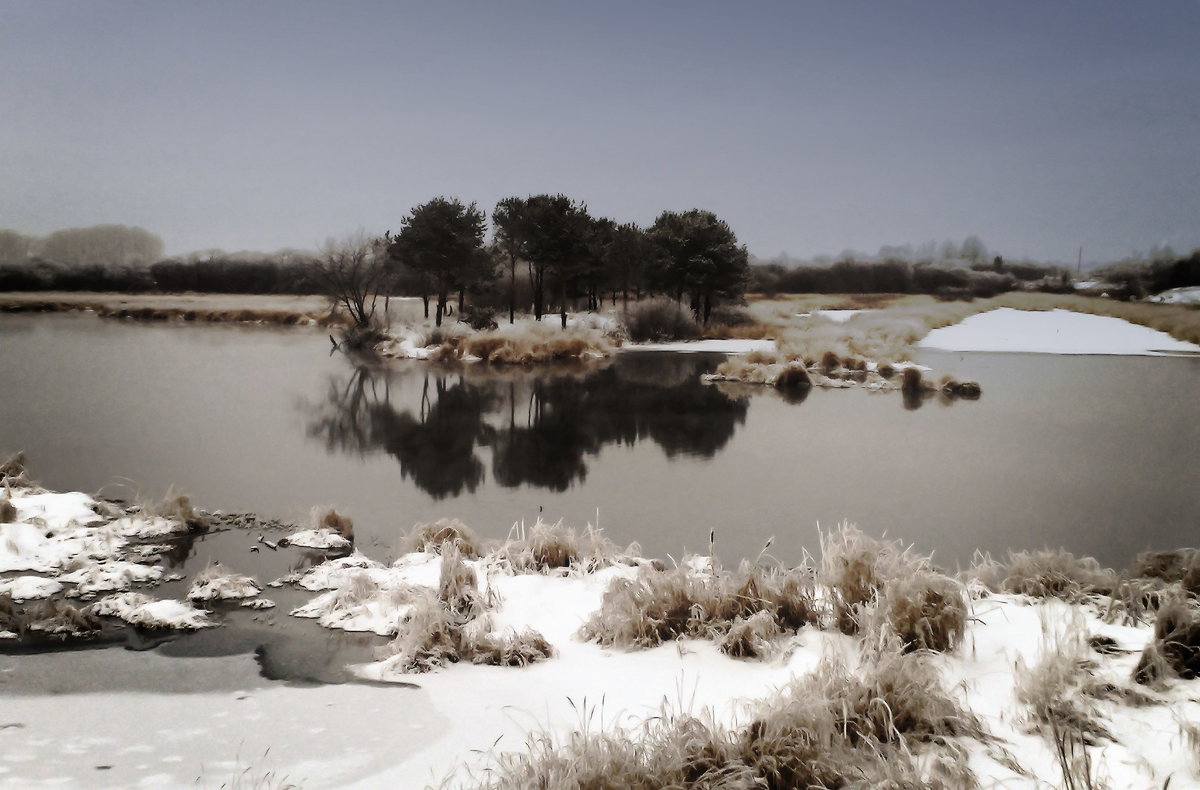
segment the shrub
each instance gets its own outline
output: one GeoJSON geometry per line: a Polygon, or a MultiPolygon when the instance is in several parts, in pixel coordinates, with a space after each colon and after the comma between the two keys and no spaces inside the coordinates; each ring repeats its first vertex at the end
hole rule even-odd
{"type": "Polygon", "coordinates": [[[918,392],[922,390],[923,386],[921,371],[914,367],[908,367],[903,370],[901,381],[901,390],[907,392],[918,392]]]}
{"type": "Polygon", "coordinates": [[[656,299],[639,303],[628,308],[624,313],[623,322],[629,338],[636,342],[696,339],[701,336],[701,329],[692,316],[690,311],[686,310],[677,302],[667,299],[656,299]]]}

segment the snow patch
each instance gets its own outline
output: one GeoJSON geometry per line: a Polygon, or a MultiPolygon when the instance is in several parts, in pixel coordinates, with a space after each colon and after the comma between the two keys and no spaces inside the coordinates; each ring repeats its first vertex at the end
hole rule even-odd
{"type": "Polygon", "coordinates": [[[1008,308],[998,309],[970,316],[958,324],[931,331],[918,345],[923,348],[953,351],[1014,352],[1070,354],[1137,355],[1148,356],[1175,353],[1200,353],[1200,346],[1175,339],[1165,333],[1112,317],[1085,314],[1059,309],[1048,311],[1027,311],[1008,308]]]}
{"type": "Polygon", "coordinates": [[[299,531],[288,536],[287,540],[290,545],[308,548],[332,550],[342,550],[350,548],[353,544],[339,532],[326,528],[318,528],[299,531]]]}

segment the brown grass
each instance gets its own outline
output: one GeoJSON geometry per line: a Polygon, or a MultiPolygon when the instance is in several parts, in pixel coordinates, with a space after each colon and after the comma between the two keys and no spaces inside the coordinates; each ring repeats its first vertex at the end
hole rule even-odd
{"type": "Polygon", "coordinates": [[[818,622],[821,616],[815,601],[814,575],[806,568],[787,570],[744,561],[733,574],[717,568],[711,572],[699,572],[685,564],[670,570],[643,566],[633,579],[616,578],[605,593],[601,608],[591,616],[579,632],[582,638],[604,644],[647,649],[680,637],[714,639],[725,651],[738,656],[764,656],[771,639],[818,622]]]}
{"type": "Polygon", "coordinates": [[[790,790],[794,788],[972,788],[978,785],[961,749],[947,739],[959,735],[987,738],[979,723],[943,690],[938,673],[920,656],[889,656],[866,666],[860,676],[827,659],[812,674],[795,680],[775,695],[754,706],[749,725],[729,728],[711,720],[664,708],[661,713],[635,726],[592,726],[592,712],[582,711],[583,726],[560,742],[548,735],[531,736],[524,752],[500,756],[482,787],[503,790],[523,788],[632,788],[639,790],[682,788],[790,790]],[[924,768],[919,756],[931,753],[938,757],[924,768]]]}
{"type": "Polygon", "coordinates": [[[490,632],[489,601],[487,595],[480,591],[475,571],[466,564],[454,544],[446,541],[441,550],[442,557],[437,593],[419,596],[413,604],[395,640],[380,651],[380,657],[403,672],[420,673],[432,671],[447,664],[463,661],[500,666],[522,666],[553,656],[553,648],[541,634],[531,629],[497,635],[490,632]]]}
{"type": "Polygon", "coordinates": [[[448,543],[454,546],[461,556],[470,559],[479,558],[484,552],[484,542],[470,527],[457,519],[448,519],[444,518],[430,523],[417,524],[401,539],[399,549],[402,554],[417,552],[441,552],[442,545],[448,543]]]}
{"type": "Polygon", "coordinates": [[[1193,594],[1200,594],[1200,551],[1188,548],[1171,551],[1143,552],[1136,557],[1132,570],[1133,575],[1140,578],[1158,579],[1168,583],[1180,583],[1184,589],[1193,594]]]}
{"type": "Polygon", "coordinates": [[[30,610],[27,625],[28,630],[42,631],[53,635],[72,636],[88,636],[102,629],[102,621],[85,610],[81,610],[69,603],[58,599],[48,598],[40,602],[30,610]]]}
{"type": "Polygon", "coordinates": [[[1118,587],[1118,575],[1110,569],[1101,567],[1095,559],[1090,557],[1077,557],[1062,549],[1048,550],[1009,552],[1005,562],[996,562],[986,555],[977,555],[974,565],[967,573],[968,577],[974,579],[994,592],[1007,592],[1041,598],[1059,598],[1069,601],[1077,601],[1088,595],[1111,595],[1118,587]]]}
{"type": "Polygon", "coordinates": [[[636,543],[623,549],[607,539],[601,530],[588,526],[582,530],[566,526],[561,521],[551,525],[538,519],[528,530],[523,523],[515,526],[508,540],[489,554],[489,560],[499,563],[517,572],[556,572],[575,571],[587,573],[618,563],[630,562],[641,552],[636,543]]]}
{"type": "Polygon", "coordinates": [[[1141,684],[1155,684],[1172,677],[1190,680],[1200,677],[1200,606],[1193,600],[1179,598],[1166,603],[1160,608],[1155,622],[1153,638],[1144,650],[1134,672],[1134,679],[1141,684]]]}
{"type": "Polygon", "coordinates": [[[337,533],[353,543],[354,539],[354,528],[352,520],[348,517],[340,514],[333,508],[314,508],[311,514],[312,528],[317,529],[328,529],[337,533]]]}
{"type": "Polygon", "coordinates": [[[190,532],[199,532],[206,531],[210,526],[210,519],[208,515],[198,510],[192,505],[188,496],[170,487],[161,500],[141,505],[142,512],[149,516],[157,516],[186,525],[190,532]]]}

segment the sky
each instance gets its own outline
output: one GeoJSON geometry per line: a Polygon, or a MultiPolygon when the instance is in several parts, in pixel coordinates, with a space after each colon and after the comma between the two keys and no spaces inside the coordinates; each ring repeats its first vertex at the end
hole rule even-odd
{"type": "Polygon", "coordinates": [[[520,2],[92,2],[0,0],[0,226],[39,236],[59,228],[111,223],[141,226],[163,237],[167,251],[308,249],[357,230],[394,232],[411,208],[441,194],[490,209],[504,196],[561,192],[587,203],[593,214],[648,226],[662,210],[709,209],[725,220],[754,255],[800,257],[979,236],[993,253],[1051,261],[1111,260],[1167,244],[1181,252],[1200,246],[1200,2],[1054,2],[520,2]]]}

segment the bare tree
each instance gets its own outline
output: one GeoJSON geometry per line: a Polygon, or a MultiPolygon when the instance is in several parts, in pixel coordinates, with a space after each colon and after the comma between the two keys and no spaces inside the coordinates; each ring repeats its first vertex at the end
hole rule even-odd
{"type": "Polygon", "coordinates": [[[370,238],[361,230],[340,238],[329,238],[320,248],[315,270],[327,296],[347,312],[358,329],[366,329],[371,325],[379,293],[386,279],[385,263],[387,247],[391,240],[389,233],[382,239],[370,238]]]}

